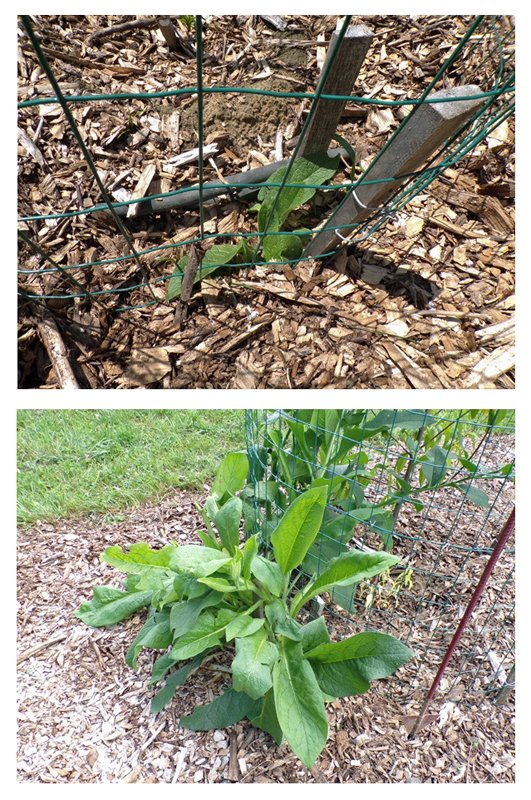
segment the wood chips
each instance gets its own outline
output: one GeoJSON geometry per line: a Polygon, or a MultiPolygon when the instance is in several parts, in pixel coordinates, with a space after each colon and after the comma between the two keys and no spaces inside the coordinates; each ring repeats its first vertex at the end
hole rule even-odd
{"type": "MultiPolygon", "coordinates": [[[[510,118],[349,255],[343,252],[324,266],[310,261],[296,266],[231,269],[194,287],[184,326],[175,325],[175,304],[164,302],[167,279],[187,247],[141,255],[142,272],[132,258],[107,265],[105,259],[131,256],[109,213],[20,224],[64,271],[58,271],[23,244],[20,249],[20,288],[24,294],[52,296],[47,302],[80,388],[514,388],[514,124],[510,118]],[[148,275],[151,288],[138,288],[148,275]],[[139,353],[147,362],[139,368],[139,353]]],[[[194,35],[179,18],[173,18],[178,43],[171,49],[153,17],[122,29],[122,17],[89,16],[34,17],[34,27],[65,94],[174,89],[195,85],[194,35]]],[[[186,95],[162,99],[76,103],[70,107],[109,194],[117,200],[186,187],[197,181],[197,105],[195,96],[186,95]]],[[[283,32],[258,17],[206,17],[204,35],[204,85],[314,92],[318,82],[323,38],[335,30],[336,17],[291,17],[283,32]]],[[[252,95],[206,94],[204,100],[205,180],[224,181],[231,175],[290,155],[309,107],[309,100],[252,95]]],[[[19,127],[20,216],[82,209],[102,201],[58,104],[20,110],[19,127]]],[[[471,17],[353,17],[371,26],[376,34],[354,89],[362,96],[394,100],[421,94],[450,50],[466,32],[471,17]]],[[[61,388],[61,364],[50,359],[46,330],[38,326],[35,302],[20,298],[20,387],[61,388]]],[[[348,103],[338,131],[354,145],[360,166],[367,166],[407,112],[403,107],[384,108],[348,103]]],[[[125,221],[137,252],[190,240],[200,234],[197,208],[143,218],[131,212],[125,221]]],[[[250,233],[256,229],[256,216],[246,204],[223,197],[205,207],[205,234],[250,233]]],[[[19,38],[19,98],[51,95],[51,90],[24,33],[19,38]]],[[[295,214],[294,224],[319,225],[337,201],[329,191],[295,214]]],[[[450,79],[488,84],[493,75],[471,66],[450,79]]],[[[349,178],[347,162],[335,182],[349,178]]]]}

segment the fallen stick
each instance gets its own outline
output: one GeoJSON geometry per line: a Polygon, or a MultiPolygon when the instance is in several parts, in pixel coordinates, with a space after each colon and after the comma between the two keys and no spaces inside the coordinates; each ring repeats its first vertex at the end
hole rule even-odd
{"type": "Polygon", "coordinates": [[[68,359],[67,351],[60,333],[52,316],[47,310],[43,308],[36,309],[37,317],[37,327],[56,374],[59,383],[62,389],[80,389],[79,385],[70,365],[68,359]]]}
{"type": "Polygon", "coordinates": [[[139,19],[128,21],[107,27],[96,32],[89,37],[88,42],[92,43],[102,38],[113,35],[115,33],[119,33],[135,29],[136,28],[142,28],[146,29],[153,28],[158,26],[158,20],[155,18],[139,18],[139,19]]]}
{"type": "Polygon", "coordinates": [[[17,657],[17,665],[47,648],[61,642],[67,638],[67,633],[61,633],[55,635],[45,642],[30,648],[17,657]]]}

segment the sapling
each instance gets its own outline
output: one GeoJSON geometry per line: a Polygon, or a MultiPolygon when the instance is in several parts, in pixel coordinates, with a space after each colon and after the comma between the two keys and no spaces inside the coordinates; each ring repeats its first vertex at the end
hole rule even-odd
{"type": "MultiPolygon", "coordinates": [[[[315,186],[323,184],[331,178],[338,169],[340,156],[329,156],[325,153],[308,157],[302,157],[295,160],[289,174],[287,183],[292,184],[284,187],[279,194],[279,186],[284,180],[288,166],[283,166],[276,170],[259,190],[257,204],[251,209],[258,212],[258,230],[263,234],[258,244],[254,248],[247,238],[242,238],[238,244],[215,244],[206,251],[195,279],[198,281],[224,266],[231,264],[252,264],[260,253],[267,262],[281,262],[285,260],[295,260],[299,258],[311,232],[307,229],[300,229],[293,231],[284,231],[285,224],[289,215],[313,197],[316,191],[315,186]]],[[[166,299],[171,300],[180,296],[182,279],[188,262],[188,255],[183,255],[177,263],[178,269],[169,280],[166,299]]]]}
{"type": "Polygon", "coordinates": [[[144,543],[133,544],[128,552],[117,546],[108,547],[100,558],[128,575],[122,590],[106,586],[94,587],[92,600],[81,605],[75,616],[93,627],[111,626],[147,607],[147,619],[127,652],[126,661],[135,670],[142,647],[162,651],[153,664],[150,684],[161,684],[150,705],[155,714],[170,703],[176,691],[218,649],[231,655],[231,683],[220,696],[180,718],[180,725],[193,730],[220,729],[246,718],[280,744],[284,738],[306,767],[310,768],[324,747],[328,736],[326,701],[366,692],[372,680],[390,676],[413,655],[410,649],[390,635],[369,630],[338,641],[332,641],[323,616],[308,621],[302,610],[318,595],[371,578],[399,562],[397,557],[385,551],[368,553],[351,550],[327,562],[323,570],[304,583],[298,570],[321,527],[327,499],[327,486],[310,487],[290,503],[269,538],[270,548],[263,553],[258,533],[240,542],[242,501],[239,495],[246,482],[249,464],[245,453],[231,453],[223,460],[206,503],[200,510],[206,528],[198,531],[202,545],[180,545],[173,541],[156,551],[144,543]]]}

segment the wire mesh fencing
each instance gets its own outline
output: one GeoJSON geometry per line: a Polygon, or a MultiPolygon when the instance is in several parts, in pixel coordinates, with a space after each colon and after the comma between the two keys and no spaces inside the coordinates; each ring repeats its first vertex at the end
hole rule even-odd
{"type": "MultiPolygon", "coordinates": [[[[514,504],[514,412],[351,410],[247,411],[246,429],[252,481],[246,497],[248,532],[260,531],[264,547],[283,510],[301,492],[312,486],[328,485],[328,503],[323,524],[300,570],[307,577],[320,573],[329,561],[352,548],[368,552],[385,548],[400,557],[399,564],[379,578],[339,588],[322,598],[328,615],[341,627],[347,621],[359,629],[374,629],[390,633],[408,643],[416,653],[416,660],[405,668],[402,689],[404,699],[418,699],[435,675],[514,504]]],[[[465,702],[487,695],[494,698],[511,685],[514,662],[514,542],[504,548],[501,558],[443,679],[448,698],[465,702]]]]}
{"type": "Polygon", "coordinates": [[[21,199],[19,293],[24,300],[61,302],[79,298],[121,311],[175,300],[181,296],[185,274],[192,283],[220,268],[239,269],[268,264],[295,266],[305,258],[327,259],[345,244],[360,246],[397,215],[439,175],[470,154],[514,114],[514,23],[511,17],[496,15],[474,17],[457,43],[438,42],[438,58],[430,62],[417,97],[401,91],[399,78],[393,88],[397,100],[381,99],[369,92],[345,94],[344,74],[350,73],[353,82],[368,50],[379,46],[378,30],[352,24],[350,15],[339,21],[331,40],[318,84],[314,92],[280,91],[250,87],[204,84],[204,64],[209,55],[203,41],[203,19],[198,15],[194,21],[196,85],[161,91],[70,94],[60,86],[53,69],[50,48],[43,46],[35,29],[43,29],[46,18],[21,17],[21,37],[30,47],[54,94],[27,98],[19,102],[20,123],[19,140],[27,158],[37,161],[37,169],[61,172],[59,165],[44,165],[37,138],[54,135],[45,120],[50,107],[61,111],[102,202],[90,205],[79,195],[47,213],[33,213],[30,195],[21,199]],[[116,202],[111,188],[115,181],[101,176],[96,153],[83,134],[82,119],[96,107],[104,103],[124,117],[131,114],[131,105],[159,100],[178,103],[183,97],[197,98],[197,183],[149,195],[157,170],[148,163],[133,194],[116,202]],[[230,104],[235,97],[257,95],[286,101],[305,100],[311,104],[289,158],[251,171],[204,180],[211,152],[204,139],[206,97],[221,94],[230,104]],[[396,110],[397,119],[389,139],[368,165],[361,165],[356,155],[356,142],[346,141],[335,129],[347,101],[362,109],[396,110]],[[71,264],[70,247],[58,236],[56,250],[48,234],[63,225],[90,226],[103,216],[114,235],[105,239],[122,238],[124,253],[91,258],[71,264]],[[133,226],[140,217],[196,207],[197,218],[192,226],[181,226],[176,235],[156,246],[138,249],[133,226]],[[221,204],[227,199],[258,200],[254,229],[245,231],[229,226],[220,232],[206,223],[208,203],[221,204]],[[326,201],[318,209],[315,205],[295,228],[289,226],[289,215],[313,199],[317,191],[326,201]],[[106,279],[94,282],[95,273],[106,279]]]}

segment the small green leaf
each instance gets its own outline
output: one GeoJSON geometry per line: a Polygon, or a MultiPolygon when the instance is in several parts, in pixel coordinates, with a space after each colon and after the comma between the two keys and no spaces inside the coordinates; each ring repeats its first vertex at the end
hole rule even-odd
{"type": "Polygon", "coordinates": [[[227,626],[225,635],[227,642],[237,637],[242,638],[250,636],[262,628],[265,622],[264,618],[253,617],[242,613],[237,617],[227,626]]]}
{"type": "Polygon", "coordinates": [[[189,715],[180,718],[180,724],[184,727],[191,730],[207,730],[223,728],[232,725],[246,717],[254,716],[259,712],[260,704],[245,694],[230,688],[225,693],[206,705],[198,707],[189,715]]]}
{"type": "Polygon", "coordinates": [[[268,604],[264,608],[266,617],[276,635],[280,635],[295,641],[301,641],[302,637],[302,626],[294,619],[290,616],[284,603],[277,599],[268,604]]]}
{"type": "Polygon", "coordinates": [[[280,568],[277,564],[262,556],[256,555],[251,562],[251,571],[255,578],[270,592],[276,596],[280,596],[284,588],[285,577],[280,568]]]}
{"type": "Polygon", "coordinates": [[[330,639],[324,618],[320,616],[302,626],[301,630],[302,636],[302,642],[303,652],[306,652],[316,647],[320,644],[329,642],[330,639]]]}
{"type": "Polygon", "coordinates": [[[75,613],[75,616],[86,624],[95,627],[103,627],[113,625],[131,616],[140,609],[150,605],[153,591],[133,592],[125,592],[106,586],[102,586],[93,588],[93,600],[83,603],[75,613]]]}
{"type": "Polygon", "coordinates": [[[238,614],[227,609],[221,609],[216,616],[208,610],[202,613],[193,629],[179,638],[170,652],[171,657],[177,660],[186,660],[201,653],[208,648],[220,645],[227,626],[238,614]]]}
{"type": "Polygon", "coordinates": [[[227,495],[233,495],[244,487],[249,469],[249,462],[246,454],[239,452],[230,453],[224,458],[218,471],[212,487],[211,495],[220,502],[227,495]]]}
{"type": "MultiPolygon", "coordinates": [[[[220,268],[237,259],[242,251],[242,243],[238,244],[223,244],[213,245],[205,254],[194,278],[194,284],[200,281],[220,268]]],[[[177,265],[179,271],[173,274],[168,284],[167,293],[167,300],[172,300],[180,296],[182,283],[184,272],[188,263],[188,256],[184,255],[179,261],[177,265]]]]}
{"type": "Polygon", "coordinates": [[[297,235],[293,233],[284,233],[265,236],[262,242],[263,254],[265,261],[277,262],[281,262],[289,260],[296,260],[301,256],[303,247],[302,239],[297,235]]]}
{"type": "Polygon", "coordinates": [[[252,562],[258,551],[258,534],[256,534],[248,538],[244,545],[242,553],[242,563],[241,567],[242,571],[242,577],[246,580],[250,580],[252,562]]]}
{"type": "Polygon", "coordinates": [[[238,547],[240,535],[239,530],[242,513],[242,502],[239,497],[235,496],[229,499],[219,510],[216,515],[214,521],[218,531],[219,536],[224,547],[232,554],[238,547]]]}

